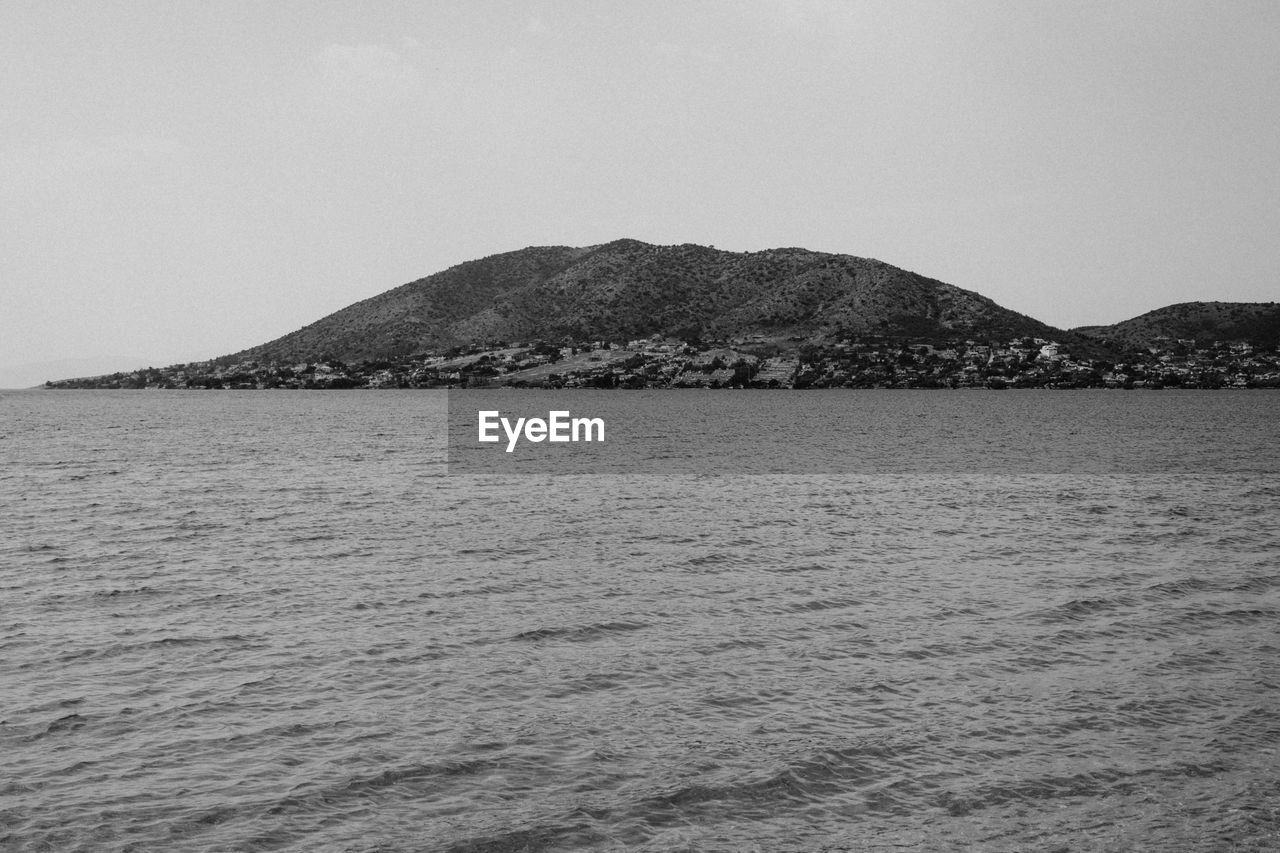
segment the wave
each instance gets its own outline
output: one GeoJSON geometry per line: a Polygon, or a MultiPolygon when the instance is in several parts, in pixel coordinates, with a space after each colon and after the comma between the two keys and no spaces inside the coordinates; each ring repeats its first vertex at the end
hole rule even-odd
{"type": "Polygon", "coordinates": [[[613,635],[638,631],[650,627],[649,623],[639,622],[618,621],[579,626],[567,626],[540,628],[520,632],[511,638],[516,641],[527,642],[538,642],[552,640],[561,640],[569,642],[579,642],[592,641],[613,635]]]}

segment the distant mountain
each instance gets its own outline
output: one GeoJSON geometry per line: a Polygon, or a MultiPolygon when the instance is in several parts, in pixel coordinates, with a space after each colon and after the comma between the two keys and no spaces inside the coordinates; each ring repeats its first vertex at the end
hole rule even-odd
{"type": "Polygon", "coordinates": [[[723,340],[758,335],[768,339],[817,342],[843,336],[879,336],[917,339],[1042,337],[1075,344],[1083,351],[1098,351],[1098,344],[1002,307],[984,296],[870,259],[790,247],[740,254],[697,245],[656,246],[633,239],[588,247],[532,247],[464,263],[349,306],[281,338],[220,359],[286,362],[334,358],[350,362],[393,358],[481,341],[627,340],[654,335],[723,340]]]}
{"type": "Polygon", "coordinates": [[[1164,307],[1109,326],[1089,326],[1074,328],[1073,332],[1122,349],[1144,349],[1154,345],[1159,338],[1195,340],[1200,346],[1216,341],[1245,341],[1257,346],[1273,349],[1280,344],[1280,303],[1200,302],[1187,302],[1164,307]]]}

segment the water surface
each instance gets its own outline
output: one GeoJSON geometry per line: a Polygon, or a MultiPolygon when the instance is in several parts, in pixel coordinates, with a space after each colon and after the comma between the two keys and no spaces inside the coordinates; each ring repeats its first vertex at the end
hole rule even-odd
{"type": "MultiPolygon", "coordinates": [[[[828,474],[725,475],[692,451],[683,473],[649,474],[641,457],[611,475],[446,474],[443,394],[348,392],[24,392],[0,394],[0,848],[55,850],[1138,850],[1273,849],[1280,844],[1280,482],[1275,441],[1280,396],[1263,393],[737,393],[742,416],[802,399],[804,424],[852,412],[881,426],[858,439],[866,452],[901,465],[828,474]],[[1043,466],[1019,449],[1071,429],[1088,437],[1074,467],[1046,440],[1043,466]],[[1113,450],[1147,446],[1147,463],[1113,450]],[[906,464],[910,447],[933,462],[906,464]]],[[[699,409],[697,395],[658,396],[676,419],[699,409]]],[[[604,407],[629,405],[620,393],[587,395],[604,407]]]]}

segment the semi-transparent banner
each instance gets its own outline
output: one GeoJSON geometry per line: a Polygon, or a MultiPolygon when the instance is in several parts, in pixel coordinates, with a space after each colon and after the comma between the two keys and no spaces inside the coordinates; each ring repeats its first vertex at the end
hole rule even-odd
{"type": "Polygon", "coordinates": [[[1223,392],[1059,391],[714,391],[518,390],[448,391],[448,463],[450,473],[552,474],[619,473],[700,475],[852,473],[957,474],[1261,473],[1280,470],[1280,395],[1258,391],[1221,406],[1223,392]]]}

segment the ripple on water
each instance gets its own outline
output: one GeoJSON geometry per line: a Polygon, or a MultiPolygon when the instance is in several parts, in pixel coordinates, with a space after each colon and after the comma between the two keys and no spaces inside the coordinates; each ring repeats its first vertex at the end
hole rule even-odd
{"type": "MultiPolygon", "coordinates": [[[[447,478],[425,458],[424,395],[228,396],[84,397],[77,420],[51,409],[81,398],[39,396],[22,412],[4,482],[26,496],[18,513],[0,516],[0,558],[9,563],[0,618],[0,764],[0,847],[17,849],[354,850],[775,850],[1274,849],[1280,845],[1280,788],[1273,769],[1280,744],[1280,529],[1280,492],[1266,476],[1203,473],[1055,476],[980,470],[950,474],[734,477],[447,478]]],[[[858,410],[869,421],[926,398],[896,397],[858,410]]],[[[1017,406],[1069,405],[1065,398],[1014,398],[1017,406]]],[[[1003,422],[979,425],[998,447],[1003,422]]],[[[1208,424],[1218,416],[1176,396],[1208,424]]],[[[971,406],[961,394],[936,405],[971,406]]]]}

